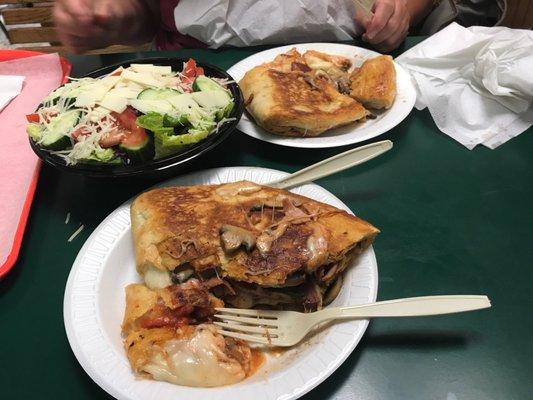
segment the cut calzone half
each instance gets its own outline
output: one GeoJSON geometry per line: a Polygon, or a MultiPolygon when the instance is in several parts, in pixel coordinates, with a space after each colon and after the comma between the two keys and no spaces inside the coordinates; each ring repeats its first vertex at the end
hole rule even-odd
{"type": "Polygon", "coordinates": [[[137,269],[150,288],[162,288],[174,284],[182,284],[193,280],[199,282],[218,298],[231,305],[248,308],[261,305],[311,311],[320,308],[326,298],[331,300],[338,293],[341,273],[352,264],[353,259],[371,244],[378,230],[369,223],[332,206],[286,191],[244,181],[229,184],[162,188],[149,191],[139,196],[132,204],[131,215],[137,269]]]}
{"type": "Polygon", "coordinates": [[[221,336],[209,321],[215,306],[220,306],[224,304],[208,293],[207,288],[194,278],[181,285],[173,285],[162,289],[152,290],[141,284],[133,284],[126,287],[126,309],[122,329],[125,350],[133,370],[140,377],[164,381],[180,385],[203,387],[221,386],[239,382],[249,375],[261,356],[257,351],[253,351],[245,342],[221,336]]]}
{"type": "MultiPolygon", "coordinates": [[[[244,96],[246,108],[257,123],[268,131],[279,135],[304,137],[311,136],[316,136],[330,129],[363,119],[369,114],[363,106],[352,98],[339,92],[337,81],[322,70],[314,69],[307,64],[308,60],[324,61],[316,55],[304,57],[294,49],[289,52],[278,56],[271,62],[256,67],[247,72],[239,84],[244,96]]],[[[347,74],[330,62],[329,71],[337,71],[342,75],[346,75],[346,81],[349,83],[347,74]]],[[[314,63],[324,65],[319,62],[314,63]]]]}

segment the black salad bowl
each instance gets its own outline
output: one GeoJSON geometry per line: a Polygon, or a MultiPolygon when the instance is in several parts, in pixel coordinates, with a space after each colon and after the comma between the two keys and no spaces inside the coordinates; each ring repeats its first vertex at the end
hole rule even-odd
{"type": "MultiPolygon", "coordinates": [[[[67,165],[64,159],[41,148],[29,138],[30,145],[38,157],[46,164],[64,171],[96,178],[111,178],[144,176],[170,172],[179,173],[180,167],[184,167],[187,163],[207,152],[215,147],[228,137],[235,129],[242,115],[244,108],[243,96],[237,83],[233,82],[227,85],[236,103],[228,118],[235,118],[235,120],[224,123],[217,132],[212,134],[203,140],[185,149],[181,152],[144,163],[131,165],[115,164],[96,164],[80,163],[73,165],[67,165]]],[[[96,78],[110,73],[120,66],[127,67],[131,64],[149,64],[171,66],[173,70],[182,70],[183,64],[188,59],[165,57],[156,57],[130,60],[95,70],[85,76],[96,78]]],[[[220,78],[227,78],[232,82],[233,78],[224,71],[214,66],[208,64],[198,63],[198,67],[203,67],[206,76],[220,78]]]]}

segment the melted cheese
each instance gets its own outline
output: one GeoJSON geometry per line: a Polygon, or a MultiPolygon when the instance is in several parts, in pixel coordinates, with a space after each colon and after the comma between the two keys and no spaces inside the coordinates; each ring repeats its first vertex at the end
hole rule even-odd
{"type": "Polygon", "coordinates": [[[211,387],[227,385],[238,382],[245,378],[246,374],[241,364],[234,359],[229,357],[225,352],[225,342],[223,337],[216,332],[216,328],[212,325],[199,325],[192,337],[188,338],[170,340],[163,345],[164,353],[159,352],[154,355],[151,360],[143,369],[155,379],[169,382],[180,385],[199,387],[211,387]]]}
{"type": "Polygon", "coordinates": [[[172,284],[169,271],[165,271],[152,267],[148,267],[144,273],[144,279],[147,286],[151,289],[160,289],[168,286],[172,284]]]}

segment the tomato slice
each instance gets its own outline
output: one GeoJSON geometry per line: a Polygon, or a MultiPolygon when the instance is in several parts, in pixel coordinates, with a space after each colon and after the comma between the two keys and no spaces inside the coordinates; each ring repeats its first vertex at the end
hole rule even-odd
{"type": "Polygon", "coordinates": [[[39,123],[40,119],[38,114],[34,113],[32,114],[26,115],[26,118],[29,123],[39,123]]]}
{"type": "Polygon", "coordinates": [[[184,68],[182,73],[187,77],[195,77],[199,75],[204,75],[204,70],[202,67],[198,67],[195,60],[191,59],[190,59],[185,63],[184,68]]]}
{"type": "Polygon", "coordinates": [[[192,59],[189,59],[185,64],[183,69],[182,74],[189,78],[194,78],[196,75],[197,66],[196,65],[196,61],[192,59]]]}
{"type": "Polygon", "coordinates": [[[189,59],[184,65],[184,67],[182,72],[183,76],[182,81],[186,83],[192,83],[196,77],[200,75],[204,75],[204,69],[201,67],[197,67],[196,62],[194,59],[189,59]]]}
{"type": "Polygon", "coordinates": [[[147,134],[144,128],[138,126],[136,122],[137,116],[136,112],[131,108],[129,107],[121,113],[112,112],[111,115],[116,119],[123,130],[123,138],[121,143],[127,146],[132,146],[139,145],[145,142],[147,138],[147,134]]]}

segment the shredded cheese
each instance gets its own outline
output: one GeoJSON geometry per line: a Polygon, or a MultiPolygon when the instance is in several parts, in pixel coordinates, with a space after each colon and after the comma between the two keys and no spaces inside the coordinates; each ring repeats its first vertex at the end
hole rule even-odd
{"type": "MultiPolygon", "coordinates": [[[[206,101],[202,105],[201,94],[197,102],[189,93],[193,92],[191,79],[180,72],[172,72],[171,67],[148,64],[133,64],[127,68],[120,67],[112,73],[102,78],[69,78],[69,82],[51,93],[37,112],[39,122],[46,131],[53,130],[53,117],[75,109],[80,111],[80,117],[76,126],[68,133],[73,145],[70,149],[50,152],[64,159],[67,165],[72,165],[81,160],[98,158],[105,151],[100,144],[101,140],[116,129],[118,124],[111,112],[121,113],[130,105],[142,112],[149,111],[156,111],[162,114],[177,115],[186,114],[194,130],[201,131],[217,132],[223,124],[235,118],[225,118],[217,123],[213,121],[218,110],[216,101],[212,106],[206,101]],[[183,98],[168,100],[139,100],[138,96],[144,89],[167,88],[176,90],[183,94],[183,98]]],[[[231,81],[227,79],[211,78],[221,85],[226,87],[231,81]]],[[[45,139],[44,134],[38,143],[42,143],[45,139]]]]}
{"type": "Polygon", "coordinates": [[[71,215],[69,211],[66,216],[65,223],[66,224],[68,224],[70,219],[70,215],[71,215]]]}
{"type": "Polygon", "coordinates": [[[72,242],[79,234],[84,228],[84,224],[80,225],[78,229],[68,238],[67,242],[72,242]]]}
{"type": "Polygon", "coordinates": [[[214,133],[218,133],[218,131],[223,124],[227,122],[234,121],[237,119],[233,117],[231,118],[224,118],[219,121],[216,126],[210,133],[210,134],[214,133]]]}

